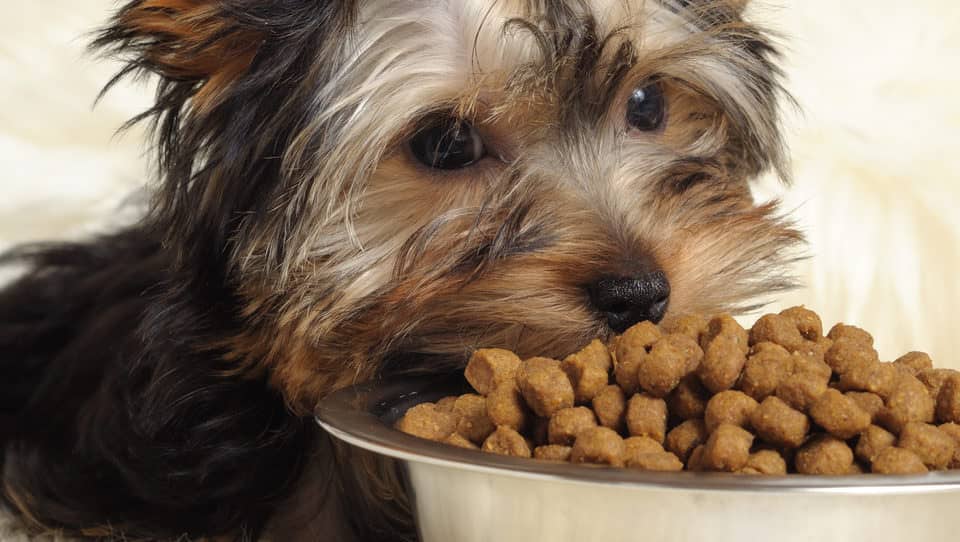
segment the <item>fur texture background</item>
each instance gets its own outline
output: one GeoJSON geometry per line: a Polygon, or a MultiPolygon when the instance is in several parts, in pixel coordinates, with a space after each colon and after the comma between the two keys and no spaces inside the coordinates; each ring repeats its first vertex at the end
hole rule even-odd
{"type": "MultiPolygon", "coordinates": [[[[960,80],[953,66],[960,52],[960,5],[948,0],[893,1],[837,3],[826,0],[807,0],[779,5],[760,0],[750,7],[752,16],[780,30],[787,45],[788,86],[798,100],[802,113],[790,115],[789,141],[794,159],[795,186],[785,192],[772,183],[757,188],[758,198],[782,193],[810,238],[810,260],[800,265],[805,288],[782,297],[777,306],[806,303],[830,322],[842,320],[865,327],[876,335],[881,356],[890,359],[913,348],[928,350],[938,364],[960,367],[960,340],[951,322],[953,309],[960,301],[960,282],[954,277],[960,262],[960,156],[955,147],[960,127],[960,107],[955,99],[960,80]]],[[[131,218],[131,208],[122,205],[149,177],[141,128],[114,137],[117,126],[150,103],[150,85],[119,85],[93,110],[95,94],[117,67],[85,55],[86,33],[105,21],[113,4],[110,0],[47,0],[17,4],[0,25],[0,243],[0,249],[21,241],[69,236],[76,237],[131,218]]]]}

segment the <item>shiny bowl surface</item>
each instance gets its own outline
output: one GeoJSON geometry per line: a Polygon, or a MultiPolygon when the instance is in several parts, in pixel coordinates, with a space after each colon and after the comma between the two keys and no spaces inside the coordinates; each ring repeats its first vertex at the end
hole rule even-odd
{"type": "Polygon", "coordinates": [[[848,542],[861,539],[873,542],[960,542],[960,471],[914,476],[861,475],[836,477],[803,476],[761,477],[711,473],[649,473],[620,469],[577,466],[499,456],[421,440],[392,429],[392,424],[412,405],[467,391],[463,381],[448,377],[415,379],[353,387],[328,396],[319,406],[317,420],[325,430],[346,443],[396,460],[401,464],[411,489],[418,528],[422,542],[618,542],[635,541],[670,542],[848,542]]]}

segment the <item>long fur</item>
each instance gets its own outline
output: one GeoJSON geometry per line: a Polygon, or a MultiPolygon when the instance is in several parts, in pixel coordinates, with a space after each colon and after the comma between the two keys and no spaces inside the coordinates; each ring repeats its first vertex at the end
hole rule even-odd
{"type": "Polygon", "coordinates": [[[661,267],[671,282],[670,316],[689,311],[746,310],[764,296],[792,285],[784,271],[800,238],[772,205],[754,205],[747,181],[768,169],[786,170],[778,123],[779,78],[775,51],[763,32],[741,20],[739,2],[464,2],[180,0],[133,0],[122,8],[94,45],[128,62],[119,76],[152,74],[160,77],[155,106],[137,119],[154,122],[162,181],[149,214],[136,227],[87,243],[20,249],[7,259],[29,262],[33,271],[0,293],[0,373],[13,391],[0,402],[0,437],[4,446],[3,498],[33,526],[89,535],[154,538],[224,536],[248,541],[300,522],[343,540],[400,540],[412,537],[410,511],[395,466],[339,450],[308,419],[317,400],[346,384],[403,373],[455,369],[477,346],[504,346],[525,354],[561,355],[608,331],[583,288],[602,275],[635,273],[641,260],[661,267]],[[469,118],[496,144],[496,153],[468,171],[440,174],[415,163],[404,145],[422,119],[440,114],[469,118]],[[654,79],[663,83],[670,104],[669,121],[658,134],[637,134],[624,127],[622,105],[631,89],[654,79]]]}

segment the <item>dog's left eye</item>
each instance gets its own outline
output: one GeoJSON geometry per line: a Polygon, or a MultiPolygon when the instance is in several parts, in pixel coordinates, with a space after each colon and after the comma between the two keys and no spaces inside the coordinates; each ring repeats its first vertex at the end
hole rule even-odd
{"type": "Polygon", "coordinates": [[[410,148],[415,158],[422,163],[432,168],[447,170],[461,169],[469,166],[483,158],[486,153],[485,145],[480,135],[469,122],[452,118],[432,119],[427,125],[420,129],[410,142],[410,148]]]}
{"type": "Polygon", "coordinates": [[[627,102],[627,108],[626,119],[629,126],[637,130],[646,132],[658,130],[663,124],[666,111],[666,102],[661,83],[652,83],[634,90],[627,102]]]}

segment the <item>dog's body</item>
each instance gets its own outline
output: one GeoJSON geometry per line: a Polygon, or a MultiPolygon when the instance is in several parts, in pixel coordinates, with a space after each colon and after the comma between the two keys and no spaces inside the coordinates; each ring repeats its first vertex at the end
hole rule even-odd
{"type": "Polygon", "coordinates": [[[308,418],[319,397],[351,383],[403,373],[456,369],[480,345],[559,356],[641,319],[661,320],[686,311],[744,310],[754,298],[789,286],[784,269],[799,238],[770,205],[754,206],[747,181],[769,167],[784,167],[777,118],[778,83],[773,50],[763,33],[740,19],[740,2],[699,0],[668,2],[464,2],[135,0],[124,7],[96,43],[128,60],[129,73],[147,71],[161,76],[156,106],[144,116],[156,122],[163,183],[148,217],[128,230],[87,243],[21,249],[7,259],[31,264],[32,271],[0,293],[0,370],[7,391],[0,400],[4,500],[31,525],[93,536],[254,538],[271,533],[278,539],[401,540],[413,536],[402,486],[391,466],[354,452],[343,454],[308,418]]]}

